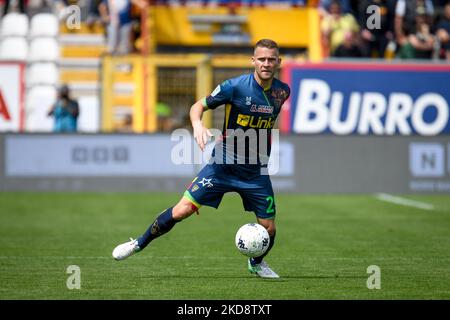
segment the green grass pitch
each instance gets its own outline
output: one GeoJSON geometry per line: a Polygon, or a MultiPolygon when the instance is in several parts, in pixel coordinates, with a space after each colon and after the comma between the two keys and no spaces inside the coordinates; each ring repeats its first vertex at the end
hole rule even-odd
{"type": "Polygon", "coordinates": [[[111,256],[112,249],[118,244],[141,234],[160,212],[179,199],[180,194],[130,193],[18,193],[6,192],[0,194],[0,299],[252,299],[441,299],[450,299],[450,196],[404,196],[434,205],[434,210],[429,211],[383,202],[370,195],[313,195],[277,194],[277,237],[275,247],[265,261],[282,277],[278,280],[256,278],[248,274],[245,259],[234,246],[234,234],[242,224],[254,221],[254,214],[243,211],[240,198],[235,194],[226,194],[218,210],[203,206],[200,213],[176,225],[170,233],[156,240],[144,251],[124,261],[114,261],[111,256]],[[66,268],[71,265],[78,265],[81,271],[81,289],[68,290],[66,283],[69,276],[66,268]],[[366,268],[371,265],[379,266],[381,274],[381,288],[369,290],[366,285],[369,275],[366,268]]]}

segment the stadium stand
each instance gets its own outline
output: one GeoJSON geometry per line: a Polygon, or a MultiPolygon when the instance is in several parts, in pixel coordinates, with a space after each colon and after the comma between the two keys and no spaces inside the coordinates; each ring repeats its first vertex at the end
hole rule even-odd
{"type": "Polygon", "coordinates": [[[58,69],[55,63],[51,63],[45,62],[41,63],[37,62],[30,65],[28,69],[27,76],[27,86],[31,87],[39,85],[46,85],[57,86],[59,82],[59,74],[58,69]]]}
{"type": "Polygon", "coordinates": [[[26,61],[28,53],[28,44],[26,38],[20,37],[9,37],[7,38],[3,38],[1,42],[0,51],[0,57],[2,60],[19,61],[26,61]]]}
{"type": "Polygon", "coordinates": [[[73,97],[78,99],[80,107],[79,130],[84,131],[98,131],[100,122],[99,118],[100,108],[100,81],[101,57],[104,53],[106,49],[104,31],[99,24],[90,29],[83,21],[79,29],[69,29],[64,24],[60,28],[60,32],[59,42],[61,47],[60,70],[60,81],[69,85],[73,97]]]}
{"type": "MultiPolygon", "coordinates": [[[[314,61],[339,57],[359,56],[366,59],[375,58],[391,59],[415,56],[399,55],[399,51],[405,45],[399,43],[395,36],[395,20],[399,4],[405,1],[387,0],[382,12],[382,33],[366,29],[367,7],[378,2],[374,0],[355,1],[341,0],[342,12],[354,21],[351,37],[345,31],[334,29],[329,6],[335,1],[327,0],[158,0],[141,0],[151,5],[145,12],[140,5],[133,8],[133,53],[119,58],[119,63],[112,62],[110,71],[105,72],[106,39],[105,34],[106,21],[101,21],[99,16],[91,15],[99,1],[69,1],[40,1],[45,4],[39,8],[30,1],[25,13],[10,12],[0,19],[0,60],[23,61],[27,67],[26,87],[28,96],[36,88],[45,86],[46,90],[38,90],[40,98],[47,92],[50,102],[54,93],[47,89],[63,83],[68,84],[74,97],[80,101],[80,108],[91,131],[95,126],[89,116],[99,122],[99,115],[105,107],[118,110],[117,122],[128,119],[137,102],[144,104],[150,99],[144,95],[139,99],[135,99],[136,92],[141,93],[151,87],[157,91],[151,106],[141,106],[155,110],[153,104],[164,103],[172,108],[171,116],[175,123],[183,122],[184,106],[189,105],[198,93],[207,90],[196,82],[196,64],[183,69],[169,63],[157,61],[147,64],[138,59],[152,55],[205,54],[212,58],[212,83],[222,81],[222,73],[228,77],[233,75],[233,70],[242,70],[246,64],[236,63],[247,53],[251,43],[262,37],[273,37],[277,39],[286,57],[290,59],[308,59],[314,61]],[[324,20],[330,20],[329,36],[341,32],[348,45],[341,41],[338,55],[321,43],[320,27],[324,20]],[[81,25],[71,27],[67,22],[68,6],[75,4],[81,9],[81,25]],[[107,73],[111,79],[111,98],[106,100],[102,90],[107,73]],[[221,65],[222,59],[214,61],[214,57],[220,54],[233,56],[232,63],[221,65]],[[180,86],[185,73],[188,85],[180,86]],[[150,65],[156,69],[146,69],[150,65]]],[[[428,37],[434,37],[437,22],[441,21],[441,37],[436,37],[431,59],[445,59],[449,51],[440,41],[446,41],[445,31],[450,18],[444,16],[443,7],[446,1],[414,0],[416,11],[406,12],[414,17],[425,4],[434,3],[428,37]]],[[[97,124],[96,131],[106,128],[97,124]]],[[[416,34],[419,40],[424,34],[416,34]]]]}
{"type": "Polygon", "coordinates": [[[60,78],[61,82],[68,83],[75,97],[98,95],[98,90],[100,58],[105,51],[105,41],[102,28],[90,29],[83,23],[80,29],[76,29],[70,30],[64,25],[60,27],[60,34],[59,41],[61,48],[60,70],[61,74],[60,78]]]}
{"type": "MultiPolygon", "coordinates": [[[[105,31],[101,23],[88,23],[83,19],[78,27],[71,27],[62,21],[59,27],[59,40],[61,55],[59,60],[60,82],[68,84],[71,90],[72,97],[79,101],[80,108],[79,129],[83,131],[99,131],[100,95],[100,81],[101,59],[106,50],[105,31]]],[[[87,17],[87,7],[81,8],[81,12],[86,12],[87,17]]]]}
{"type": "Polygon", "coordinates": [[[54,101],[56,97],[56,87],[59,82],[58,62],[60,53],[58,42],[58,36],[59,22],[55,14],[49,13],[38,13],[29,17],[25,14],[12,12],[5,15],[1,21],[1,40],[0,57],[2,60],[23,62],[26,66],[25,79],[25,130],[33,132],[40,131],[49,132],[52,128],[52,119],[47,116],[48,109],[54,101]]]}
{"type": "Polygon", "coordinates": [[[26,37],[28,33],[29,23],[28,16],[24,14],[16,13],[10,13],[5,15],[1,21],[1,37],[3,38],[13,36],[22,37],[26,37]]]}
{"type": "Polygon", "coordinates": [[[29,37],[33,38],[38,37],[57,37],[59,32],[59,22],[57,16],[51,13],[38,13],[32,17],[30,25],[30,30],[29,37]]]}
{"type": "Polygon", "coordinates": [[[13,12],[5,15],[1,21],[0,40],[1,42],[0,47],[0,58],[3,60],[20,61],[24,61],[27,59],[28,51],[28,45],[27,38],[29,23],[27,15],[13,12]]]}
{"type": "Polygon", "coordinates": [[[34,38],[30,43],[30,48],[28,60],[30,63],[39,62],[52,62],[57,63],[60,54],[59,51],[59,47],[58,42],[56,38],[49,38],[43,37],[45,38],[34,38]]]}
{"type": "Polygon", "coordinates": [[[55,87],[50,85],[37,85],[28,89],[25,105],[25,115],[26,113],[25,125],[28,132],[51,132],[53,127],[53,118],[47,115],[50,107],[56,100],[57,91],[55,87]]]}
{"type": "Polygon", "coordinates": [[[26,67],[25,87],[26,91],[25,107],[26,113],[25,130],[34,132],[39,131],[51,131],[51,118],[46,116],[48,109],[55,99],[56,95],[56,89],[60,84],[67,83],[71,89],[74,98],[80,100],[80,109],[83,114],[80,118],[80,127],[85,131],[99,131],[99,82],[100,58],[105,50],[104,30],[101,24],[96,24],[89,26],[84,22],[78,27],[69,28],[62,13],[71,4],[79,5],[82,14],[86,15],[88,2],[78,1],[43,1],[39,4],[35,1],[30,1],[25,14],[14,12],[17,8],[12,7],[11,12],[0,18],[0,59],[4,61],[14,61],[23,62],[26,67]]]}

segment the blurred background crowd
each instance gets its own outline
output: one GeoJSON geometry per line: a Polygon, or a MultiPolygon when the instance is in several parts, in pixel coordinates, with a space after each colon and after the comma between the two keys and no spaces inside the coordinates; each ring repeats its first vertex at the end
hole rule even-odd
{"type": "Polygon", "coordinates": [[[322,32],[322,41],[330,55],[337,57],[397,57],[403,59],[450,59],[449,50],[450,14],[450,1],[414,0],[370,0],[354,1],[342,0],[340,1],[321,1],[322,5],[321,10],[323,17],[321,28],[322,32]],[[378,12],[380,18],[378,22],[372,15],[378,12]]]}
{"type": "Polygon", "coordinates": [[[9,12],[18,12],[25,13],[30,17],[39,12],[52,12],[64,20],[69,6],[76,5],[81,9],[81,20],[92,29],[97,23],[103,26],[107,37],[108,51],[113,54],[126,54],[138,51],[141,26],[141,10],[149,5],[200,7],[226,7],[232,10],[237,7],[265,7],[284,8],[310,6],[318,7],[321,17],[321,41],[325,56],[339,57],[364,58],[436,59],[450,59],[450,0],[318,0],[314,1],[300,0],[77,0],[1,0],[3,16],[9,12]]]}
{"type": "MultiPolygon", "coordinates": [[[[446,63],[450,58],[450,1],[444,0],[160,0],[0,0],[0,67],[12,61],[24,69],[24,91],[18,102],[10,103],[8,107],[16,110],[17,117],[4,115],[5,124],[0,123],[0,131],[11,130],[31,132],[46,132],[66,127],[60,124],[65,123],[72,131],[93,132],[167,132],[180,127],[189,128],[187,108],[200,97],[210,93],[219,82],[241,73],[251,71],[249,60],[253,44],[260,38],[271,37],[279,43],[284,61],[314,61],[339,60],[380,62],[395,61],[446,63]],[[58,112],[58,106],[75,105],[70,112],[58,112]],[[64,116],[59,125],[53,118],[59,115],[64,116]]],[[[21,84],[15,84],[4,74],[5,85],[2,91],[21,90],[21,84]]],[[[223,117],[220,111],[209,117],[209,124],[220,128],[223,117]]]]}

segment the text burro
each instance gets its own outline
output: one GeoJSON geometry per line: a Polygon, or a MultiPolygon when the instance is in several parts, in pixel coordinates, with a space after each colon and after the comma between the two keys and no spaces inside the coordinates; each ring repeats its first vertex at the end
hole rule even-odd
{"type": "Polygon", "coordinates": [[[347,95],[339,91],[332,91],[329,84],[325,81],[318,79],[304,79],[300,82],[293,125],[293,132],[313,134],[328,132],[339,135],[355,134],[365,135],[369,134],[382,135],[410,135],[416,133],[420,135],[427,136],[442,134],[448,126],[449,120],[449,107],[445,97],[435,92],[426,92],[416,97],[404,92],[392,92],[388,93],[374,92],[351,92],[347,95]]]}

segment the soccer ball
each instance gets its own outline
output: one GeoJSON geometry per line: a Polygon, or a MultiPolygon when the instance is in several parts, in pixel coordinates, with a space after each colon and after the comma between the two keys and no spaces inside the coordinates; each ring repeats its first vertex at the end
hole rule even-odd
{"type": "Polygon", "coordinates": [[[269,235],[267,231],[264,227],[259,224],[255,223],[249,223],[242,226],[237,232],[235,238],[235,244],[237,248],[240,252],[246,256],[251,257],[258,257],[262,255],[266,252],[268,248],[270,243],[270,239],[269,235]]]}

